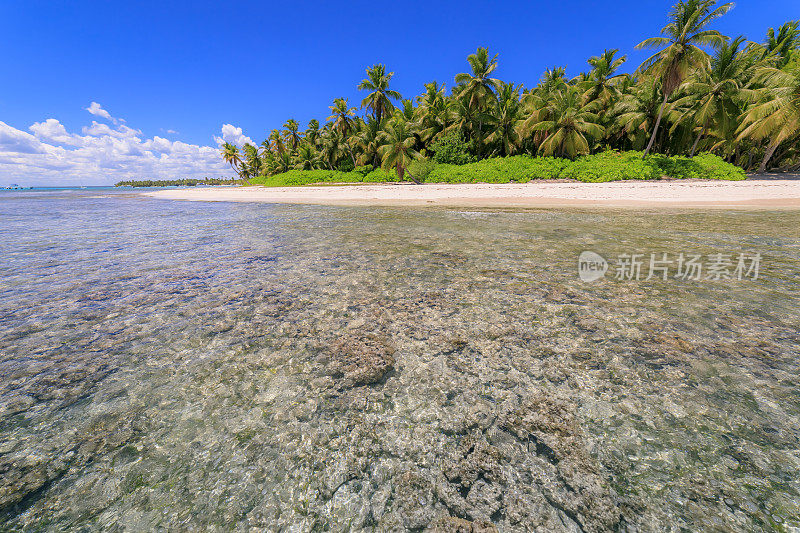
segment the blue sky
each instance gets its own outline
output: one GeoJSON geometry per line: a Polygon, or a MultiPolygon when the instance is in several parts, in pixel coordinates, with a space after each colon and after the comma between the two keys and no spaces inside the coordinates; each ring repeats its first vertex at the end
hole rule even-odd
{"type": "MultiPolygon", "coordinates": [[[[346,96],[354,105],[361,101],[356,87],[368,65],[382,61],[394,72],[393,87],[410,97],[422,91],[422,84],[435,79],[451,85],[455,74],[466,69],[466,56],[482,45],[499,54],[498,78],[534,85],[545,68],[563,64],[571,75],[585,69],[587,57],[615,47],[629,56],[628,70],[633,70],[645,54],[632,49],[637,42],[658,33],[672,4],[668,1],[630,1],[493,2],[475,1],[381,3],[377,2],[115,2],[8,0],[0,3],[0,29],[4,52],[0,57],[0,122],[27,134],[39,136],[30,126],[54,118],[69,133],[92,127],[92,119],[117,129],[126,124],[141,144],[156,137],[214,149],[224,123],[243,128],[243,134],[259,142],[291,116],[304,124],[311,118],[325,119],[333,97],[346,96]],[[91,102],[98,102],[116,121],[86,112],[91,102]]],[[[796,0],[745,0],[715,26],[728,36],[741,34],[761,42],[767,29],[800,17],[800,3],[796,0]]],[[[104,167],[88,170],[84,181],[96,183],[106,180],[104,167]]],[[[107,170],[113,177],[138,170],[136,166],[125,164],[123,171],[107,170]]],[[[0,185],[12,174],[7,163],[0,171],[0,185]]],[[[223,168],[211,165],[208,172],[217,176],[223,168]]],[[[164,176],[161,168],[143,168],[164,176]]]]}

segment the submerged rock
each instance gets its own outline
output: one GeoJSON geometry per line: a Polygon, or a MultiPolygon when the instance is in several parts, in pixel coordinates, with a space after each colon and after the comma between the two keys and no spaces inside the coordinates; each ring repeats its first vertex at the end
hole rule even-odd
{"type": "Polygon", "coordinates": [[[446,516],[436,521],[434,525],[428,529],[432,533],[497,533],[498,529],[494,524],[484,521],[472,521],[450,516],[446,516]]]}
{"type": "Polygon", "coordinates": [[[387,374],[393,370],[395,363],[394,353],[395,349],[386,337],[375,333],[366,333],[359,335],[350,333],[332,343],[328,348],[323,350],[319,360],[325,367],[325,372],[336,380],[336,384],[341,388],[350,388],[359,386],[376,384],[382,381],[387,374]]]}

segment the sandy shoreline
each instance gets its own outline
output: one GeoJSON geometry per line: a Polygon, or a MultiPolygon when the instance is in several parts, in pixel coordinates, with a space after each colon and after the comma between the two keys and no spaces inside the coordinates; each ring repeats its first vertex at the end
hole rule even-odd
{"type": "Polygon", "coordinates": [[[665,181],[637,181],[598,183],[539,181],[523,184],[373,184],[340,186],[268,187],[230,187],[163,190],[140,193],[153,198],[198,201],[219,201],[343,205],[471,206],[478,207],[550,207],[559,206],[723,208],[800,209],[800,180],[794,179],[766,178],[734,182],[703,180],[665,181]]]}

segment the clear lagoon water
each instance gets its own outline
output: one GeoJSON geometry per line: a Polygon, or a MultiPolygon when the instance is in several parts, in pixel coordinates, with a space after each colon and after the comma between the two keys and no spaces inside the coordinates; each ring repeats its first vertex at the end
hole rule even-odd
{"type": "Polygon", "coordinates": [[[788,531],[800,526],[800,211],[516,210],[350,207],[161,201],[119,190],[0,191],[0,530],[539,531],[788,531]],[[586,249],[612,259],[623,253],[761,253],[759,279],[615,281],[612,267],[605,279],[586,284],[577,277],[577,256],[586,249]]]}

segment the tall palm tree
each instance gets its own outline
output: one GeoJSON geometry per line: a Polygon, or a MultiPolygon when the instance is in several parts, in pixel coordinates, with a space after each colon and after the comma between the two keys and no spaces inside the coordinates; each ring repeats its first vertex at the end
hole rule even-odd
{"type": "Polygon", "coordinates": [[[376,64],[366,70],[367,76],[358,86],[358,90],[365,90],[372,91],[362,100],[361,107],[370,109],[376,121],[380,123],[384,117],[390,116],[392,114],[394,107],[391,100],[399,100],[402,98],[399,92],[389,89],[389,83],[394,74],[393,72],[386,73],[385,65],[381,64],[376,64]]]}
{"type": "Polygon", "coordinates": [[[548,135],[541,144],[541,151],[543,155],[557,155],[562,157],[566,156],[573,158],[578,155],[588,153],[590,149],[590,141],[600,139],[604,132],[604,128],[598,123],[599,119],[594,110],[594,104],[582,105],[582,96],[580,90],[575,86],[570,85],[555,93],[546,106],[545,118],[530,126],[534,131],[548,131],[548,135]]]}
{"type": "Polygon", "coordinates": [[[719,129],[723,138],[726,131],[730,131],[740,112],[738,101],[741,90],[751,77],[751,68],[754,64],[747,50],[740,50],[746,39],[742,35],[729,43],[722,44],[711,61],[710,69],[698,71],[686,80],[681,89],[685,95],[675,101],[676,108],[687,107],[682,117],[674,124],[673,129],[685,122],[700,128],[690,151],[690,157],[693,157],[700,141],[712,127],[719,129]]]}
{"type": "Polygon", "coordinates": [[[715,8],[716,0],[682,0],[670,11],[669,22],[661,31],[662,36],[650,38],[638,44],[635,48],[663,48],[644,61],[638,71],[660,79],[663,99],[650,140],[645,150],[645,155],[649,153],[654,143],[667,101],[672,94],[692,70],[707,67],[709,60],[708,55],[700,46],[720,47],[727,39],[717,31],[706,29],[709,25],[732,9],[734,4],[729,2],[715,8]]]}
{"type": "Polygon", "coordinates": [[[619,95],[618,81],[625,75],[616,73],[626,60],[628,56],[616,57],[619,49],[607,49],[599,56],[593,56],[587,61],[592,69],[583,85],[587,88],[585,95],[587,101],[599,99],[602,105],[606,106],[615,98],[619,95]]]}
{"type": "Polygon", "coordinates": [[[290,119],[286,121],[283,127],[287,130],[287,137],[292,147],[292,151],[295,152],[300,141],[299,128],[299,124],[294,119],[290,119]]]}
{"type": "Polygon", "coordinates": [[[302,143],[297,151],[294,164],[294,168],[300,170],[311,170],[317,167],[318,159],[318,155],[313,146],[308,143],[302,143]]]}
{"type": "Polygon", "coordinates": [[[800,21],[796,20],[787,22],[778,28],[777,33],[773,28],[769,28],[765,45],[765,55],[769,57],[775,57],[777,68],[782,68],[789,62],[792,50],[800,48],[800,21]]]}
{"type": "Polygon", "coordinates": [[[237,146],[229,142],[225,142],[221,148],[221,152],[225,163],[229,164],[234,171],[241,177],[241,174],[239,168],[242,163],[241,155],[237,146]]]}
{"type": "Polygon", "coordinates": [[[477,118],[476,138],[478,143],[478,152],[482,149],[483,137],[483,127],[484,119],[483,115],[496,97],[495,92],[501,83],[498,79],[490,77],[498,65],[498,55],[490,56],[487,48],[479,47],[474,54],[470,54],[467,58],[471,71],[470,73],[460,73],[455,76],[455,81],[459,86],[459,95],[465,99],[465,105],[469,108],[469,112],[477,118]]]}
{"type": "Polygon", "coordinates": [[[428,144],[432,143],[436,136],[441,132],[448,128],[455,118],[453,110],[452,100],[445,95],[445,87],[435,81],[425,85],[426,92],[416,98],[419,105],[416,112],[419,136],[424,143],[428,144]]]}
{"type": "Polygon", "coordinates": [[[354,107],[350,107],[346,98],[336,98],[333,105],[329,107],[332,113],[327,120],[333,120],[333,127],[342,135],[342,143],[346,148],[351,158],[353,165],[356,166],[356,161],[348,142],[348,136],[353,127],[353,121],[356,109],[354,107]]]}
{"type": "Polygon", "coordinates": [[[486,139],[488,145],[496,145],[495,153],[501,156],[512,155],[518,151],[520,143],[520,137],[518,131],[518,127],[522,119],[522,106],[520,99],[521,85],[514,86],[513,84],[501,82],[498,91],[498,99],[491,115],[490,125],[493,132],[486,139]]]}
{"type": "Polygon", "coordinates": [[[381,131],[380,123],[376,119],[369,117],[365,124],[360,130],[356,138],[356,142],[360,152],[359,164],[364,165],[370,164],[376,169],[380,164],[380,159],[378,155],[379,139],[381,131]]]}
{"type": "Polygon", "coordinates": [[[764,157],[759,167],[759,172],[765,172],[770,160],[781,143],[788,141],[796,143],[800,132],[800,61],[783,70],[772,67],[763,67],[758,70],[756,79],[765,86],[761,88],[743,91],[751,98],[752,103],[743,118],[738,139],[749,138],[768,141],[764,157]]]}
{"type": "Polygon", "coordinates": [[[642,151],[648,141],[649,136],[648,132],[652,131],[660,109],[661,97],[657,79],[645,78],[622,93],[619,100],[612,110],[615,119],[611,125],[620,135],[621,145],[642,151]]]}
{"type": "Polygon", "coordinates": [[[243,149],[245,164],[243,165],[245,180],[250,184],[250,178],[259,176],[261,174],[263,167],[262,161],[258,150],[256,146],[249,143],[245,143],[243,149]]]}
{"type": "MultiPolygon", "coordinates": [[[[400,115],[396,115],[386,124],[386,128],[380,135],[378,153],[381,159],[382,166],[385,170],[394,169],[400,181],[403,181],[408,165],[415,159],[419,157],[419,153],[414,149],[415,137],[412,129],[407,121],[400,115]]],[[[420,184],[418,180],[409,173],[409,177],[416,183],[420,184]]]]}
{"type": "Polygon", "coordinates": [[[308,127],[305,132],[305,138],[312,146],[316,147],[319,141],[320,129],[319,121],[315,119],[311,119],[308,124],[308,127]]]}
{"type": "Polygon", "coordinates": [[[284,138],[280,131],[276,129],[273,129],[270,134],[268,138],[274,150],[278,156],[282,155],[285,151],[284,138]]]}
{"type": "Polygon", "coordinates": [[[490,76],[498,66],[498,56],[496,53],[491,59],[487,48],[479,47],[475,53],[468,56],[467,60],[471,69],[471,73],[460,73],[456,75],[455,80],[456,83],[463,86],[463,94],[469,98],[469,103],[471,107],[476,108],[484,104],[488,100],[494,97],[494,92],[499,85],[499,80],[490,76]]]}

